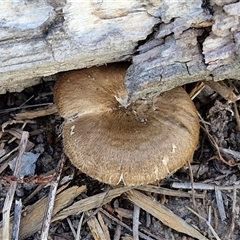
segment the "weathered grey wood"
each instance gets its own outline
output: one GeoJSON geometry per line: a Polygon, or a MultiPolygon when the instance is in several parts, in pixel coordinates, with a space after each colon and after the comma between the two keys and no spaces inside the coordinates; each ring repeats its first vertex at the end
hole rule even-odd
{"type": "Polygon", "coordinates": [[[58,72],[104,64],[111,62],[126,60],[132,60],[132,64],[129,69],[126,84],[131,95],[141,94],[151,91],[163,91],[185,83],[201,80],[221,80],[227,78],[240,79],[240,59],[239,55],[240,49],[240,3],[233,0],[211,0],[212,7],[206,0],[203,6],[201,0],[178,1],[174,0],[133,0],[123,1],[97,0],[81,1],[59,0],[37,0],[33,1],[21,0],[17,1],[3,0],[0,7],[0,93],[7,91],[20,91],[25,87],[38,83],[41,76],[48,76],[58,72]]]}

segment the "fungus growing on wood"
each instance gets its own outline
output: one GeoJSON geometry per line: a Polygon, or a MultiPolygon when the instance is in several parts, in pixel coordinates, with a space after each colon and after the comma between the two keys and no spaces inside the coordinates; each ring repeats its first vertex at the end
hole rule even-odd
{"type": "Polygon", "coordinates": [[[162,178],[180,168],[191,158],[198,142],[199,130],[199,123],[195,107],[188,95],[181,87],[150,97],[136,100],[128,104],[127,99],[127,92],[124,83],[126,68],[121,65],[111,64],[107,66],[96,67],[64,73],[57,82],[54,90],[55,102],[61,115],[65,120],[63,127],[63,143],[65,152],[75,166],[88,175],[103,182],[115,185],[122,181],[126,185],[138,185],[150,183],[162,178]]]}

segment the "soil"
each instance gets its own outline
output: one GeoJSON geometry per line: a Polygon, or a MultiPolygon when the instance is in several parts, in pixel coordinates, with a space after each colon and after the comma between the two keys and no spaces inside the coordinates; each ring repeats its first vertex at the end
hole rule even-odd
{"type": "MultiPolygon", "coordinates": [[[[200,116],[201,130],[199,144],[191,162],[190,168],[188,165],[154,185],[182,192],[193,193],[191,198],[171,196],[149,192],[144,192],[156,202],[162,204],[209,239],[216,239],[213,232],[204,219],[209,221],[213,229],[221,240],[227,239],[240,240],[240,221],[239,217],[240,195],[239,187],[240,181],[240,132],[237,125],[234,109],[234,104],[212,91],[208,86],[203,90],[194,100],[200,116]],[[185,183],[191,183],[191,172],[195,183],[201,183],[200,188],[191,189],[184,189],[185,183]],[[180,188],[173,188],[173,183],[182,183],[180,188]],[[187,207],[192,209],[199,214],[202,218],[191,212],[187,207]],[[204,194],[204,198],[193,197],[197,194],[204,194]],[[230,153],[225,151],[230,150],[235,151],[230,153]]],[[[0,171],[1,176],[0,185],[0,208],[3,208],[10,185],[13,172],[7,163],[17,156],[17,151],[9,154],[12,150],[19,146],[22,130],[29,132],[29,151],[40,155],[36,163],[35,177],[41,179],[43,174],[51,175],[56,169],[63,153],[61,137],[61,127],[63,120],[57,113],[28,120],[19,118],[17,114],[41,108],[49,108],[53,102],[53,93],[54,81],[44,81],[40,84],[26,89],[20,93],[8,93],[0,96],[0,125],[5,128],[0,134],[0,171]]],[[[186,240],[195,239],[176,231],[163,224],[149,213],[141,209],[139,220],[139,230],[151,239],[174,240],[186,240]]],[[[87,190],[78,196],[74,201],[90,197],[103,192],[108,192],[111,187],[92,179],[73,167],[67,158],[62,171],[61,179],[68,177],[68,187],[86,185],[87,190]]],[[[101,207],[127,226],[132,230],[132,216],[135,205],[123,194],[101,207]]],[[[23,203],[23,209],[33,204],[40,199],[48,195],[50,187],[42,187],[32,195],[35,190],[44,185],[31,181],[27,183],[18,181],[14,199],[21,199],[23,203]]],[[[77,231],[81,215],[78,212],[62,220],[53,222],[50,227],[49,235],[50,239],[58,240],[75,239],[70,225],[77,231]]],[[[132,239],[132,232],[117,223],[106,215],[101,214],[109,232],[111,239],[132,239]],[[116,236],[117,229],[120,229],[120,236],[116,236]]],[[[81,228],[81,239],[93,239],[92,232],[87,223],[84,223],[81,228]]],[[[240,81],[227,81],[227,85],[239,96],[240,81]]],[[[40,239],[39,231],[25,239],[40,239]]],[[[237,101],[238,112],[240,109],[240,105],[237,101]]],[[[101,209],[92,209],[93,213],[101,209]]],[[[84,219],[88,219],[85,214],[84,219]]]]}

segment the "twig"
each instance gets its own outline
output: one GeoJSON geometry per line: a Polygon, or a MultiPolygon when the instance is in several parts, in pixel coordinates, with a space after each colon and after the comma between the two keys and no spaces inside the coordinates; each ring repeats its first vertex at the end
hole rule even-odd
{"type": "Polygon", "coordinates": [[[191,188],[192,186],[191,190],[192,188],[192,198],[193,204],[195,211],[197,209],[196,205],[195,196],[194,181],[193,173],[192,172],[192,168],[190,162],[191,161],[188,161],[189,171],[191,183],[191,188]]]}
{"type": "Polygon", "coordinates": [[[187,206],[185,207],[201,219],[206,222],[215,238],[218,240],[221,240],[213,228],[209,222],[196,212],[192,209],[187,206]]]}
{"type": "Polygon", "coordinates": [[[139,221],[140,207],[135,204],[134,205],[133,220],[133,240],[139,240],[139,230],[138,232],[139,226],[139,221]]]}
{"type": "Polygon", "coordinates": [[[21,109],[31,108],[35,107],[46,106],[54,104],[52,103],[43,103],[39,104],[30,105],[15,107],[6,109],[0,110],[0,114],[4,114],[7,113],[21,109]]]}
{"type": "MultiPolygon", "coordinates": [[[[141,228],[141,232],[142,231],[152,237],[156,239],[157,240],[163,240],[162,237],[157,236],[150,232],[150,230],[143,228],[141,228]]],[[[173,237],[172,239],[174,239],[173,237]]]]}
{"type": "MultiPolygon", "coordinates": [[[[2,236],[6,237],[4,238],[6,239],[10,239],[10,212],[12,203],[16,188],[17,184],[17,182],[11,182],[9,190],[6,196],[3,208],[3,219],[2,236]]],[[[14,171],[14,176],[19,177],[19,174],[21,170],[21,164],[22,160],[27,144],[29,133],[23,130],[21,140],[19,146],[19,153],[16,160],[16,163],[14,171]]]]}
{"type": "Polygon", "coordinates": [[[237,193],[235,185],[234,184],[233,194],[232,209],[232,215],[231,222],[226,235],[226,239],[232,239],[232,234],[235,226],[236,210],[236,205],[237,193]]]}
{"type": "MultiPolygon", "coordinates": [[[[156,186],[148,185],[141,185],[143,186],[138,186],[134,188],[142,191],[146,191],[159,194],[171,196],[178,197],[186,197],[191,198],[193,194],[181,191],[178,191],[166,188],[156,186]]],[[[198,198],[205,198],[205,194],[197,194],[196,192],[195,197],[198,198]]]]}
{"type": "MultiPolygon", "coordinates": [[[[212,218],[212,214],[211,216],[212,208],[210,204],[208,207],[208,220],[207,220],[211,226],[212,218]]],[[[211,231],[209,227],[208,232],[210,236],[210,231],[211,231]]]]}
{"type": "Polygon", "coordinates": [[[14,222],[13,226],[12,235],[12,239],[18,239],[19,237],[18,238],[19,234],[19,230],[21,217],[22,205],[22,203],[21,198],[20,200],[16,200],[15,203],[14,215],[14,219],[13,222],[14,222]]]}
{"type": "Polygon", "coordinates": [[[207,135],[210,141],[210,142],[212,145],[217,151],[217,153],[221,161],[222,161],[229,166],[234,166],[237,164],[231,164],[228,162],[224,160],[222,156],[218,145],[214,138],[209,132],[207,129],[206,123],[203,119],[201,115],[198,113],[199,118],[200,118],[203,125],[204,126],[200,126],[205,132],[207,135]]]}
{"type": "MultiPolygon", "coordinates": [[[[17,147],[15,148],[6,154],[2,157],[0,159],[0,163],[4,161],[13,153],[17,151],[19,147],[17,147]]],[[[1,172],[0,171],[0,173],[1,173],[1,172]]]]}
{"type": "Polygon", "coordinates": [[[55,198],[57,190],[58,185],[63,167],[65,160],[65,156],[63,153],[59,162],[55,177],[50,186],[50,188],[47,205],[43,221],[41,232],[41,239],[43,240],[47,240],[49,228],[50,226],[52,213],[54,205],[55,198]]]}
{"type": "MultiPolygon", "coordinates": [[[[235,186],[238,190],[240,187],[240,185],[226,186],[218,186],[214,184],[198,183],[194,183],[194,189],[205,190],[215,190],[215,188],[219,189],[220,190],[233,190],[235,186]]],[[[191,189],[191,187],[192,187],[190,182],[181,183],[175,182],[174,181],[171,185],[171,187],[178,189],[191,189]]]]}

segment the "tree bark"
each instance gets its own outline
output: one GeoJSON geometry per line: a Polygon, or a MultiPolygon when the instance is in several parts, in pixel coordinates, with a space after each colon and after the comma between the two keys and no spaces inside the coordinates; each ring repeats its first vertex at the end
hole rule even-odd
{"type": "Polygon", "coordinates": [[[0,7],[0,94],[9,91],[20,91],[25,87],[38,83],[42,77],[49,76],[59,72],[88,67],[113,62],[128,60],[132,61],[126,77],[126,85],[131,96],[138,94],[144,94],[154,91],[164,91],[183,84],[201,80],[207,80],[240,79],[240,17],[240,3],[233,0],[212,0],[210,6],[210,1],[206,0],[174,1],[162,0],[96,1],[91,0],[87,1],[54,0],[36,1],[21,0],[16,1],[4,0],[0,7]]]}

